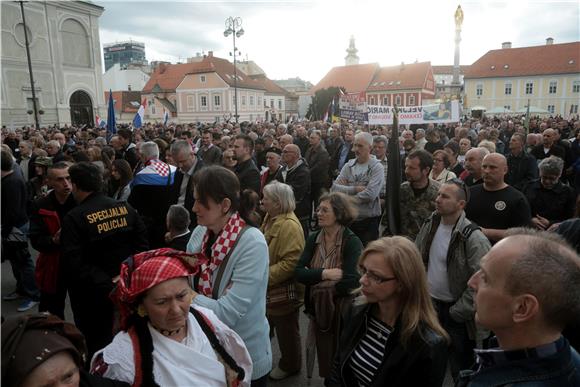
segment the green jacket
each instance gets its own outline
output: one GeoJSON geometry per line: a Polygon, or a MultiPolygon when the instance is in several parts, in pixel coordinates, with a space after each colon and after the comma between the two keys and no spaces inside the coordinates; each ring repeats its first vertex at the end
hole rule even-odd
{"type": "MultiPolygon", "coordinates": [[[[479,270],[481,258],[491,249],[490,242],[480,229],[473,227],[473,223],[465,217],[465,213],[463,211],[453,229],[447,255],[447,274],[450,290],[456,301],[449,311],[451,316],[455,321],[467,323],[471,338],[475,337],[474,311],[473,298],[474,292],[467,284],[472,275],[479,270]]],[[[418,234],[415,243],[421,253],[426,271],[428,267],[430,247],[441,220],[441,218],[436,211],[425,221],[418,234]]]]}
{"type": "Polygon", "coordinates": [[[400,201],[400,208],[401,230],[400,234],[408,237],[412,240],[415,239],[423,223],[431,214],[435,209],[435,201],[441,184],[429,178],[429,184],[425,192],[416,197],[412,188],[409,182],[405,182],[401,184],[399,197],[400,201]]]}
{"type": "MultiPolygon", "coordinates": [[[[360,276],[357,269],[358,260],[361,254],[363,247],[360,240],[349,228],[345,227],[342,237],[342,255],[341,259],[342,263],[343,277],[335,286],[337,296],[347,296],[351,291],[359,286],[359,280],[360,276]]],[[[305,303],[307,311],[309,307],[309,287],[322,281],[322,268],[312,269],[310,267],[311,260],[314,256],[316,247],[316,240],[320,232],[320,230],[310,234],[306,242],[305,248],[295,269],[295,278],[299,282],[306,285],[305,303]]]]}

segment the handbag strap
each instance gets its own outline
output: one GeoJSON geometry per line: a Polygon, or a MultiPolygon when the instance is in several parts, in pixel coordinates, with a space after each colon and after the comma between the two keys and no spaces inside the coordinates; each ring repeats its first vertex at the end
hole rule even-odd
{"type": "Polygon", "coordinates": [[[252,226],[245,225],[241,230],[232,247],[222,261],[218,269],[216,279],[213,284],[212,293],[212,298],[216,300],[219,298],[218,295],[219,287],[227,264],[231,255],[245,231],[252,226]]]}

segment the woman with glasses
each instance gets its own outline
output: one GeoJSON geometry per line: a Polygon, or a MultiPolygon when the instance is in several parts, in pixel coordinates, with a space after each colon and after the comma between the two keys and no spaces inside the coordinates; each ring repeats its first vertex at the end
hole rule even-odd
{"type": "Polygon", "coordinates": [[[315,344],[318,358],[319,372],[320,377],[326,377],[330,374],[332,362],[337,348],[340,317],[344,305],[348,304],[352,300],[351,291],[357,287],[359,275],[356,269],[356,263],[362,249],[362,241],[347,227],[356,217],[356,211],[352,199],[345,194],[334,192],[322,196],[317,211],[318,222],[320,230],[309,234],[304,250],[295,270],[296,280],[306,285],[304,301],[305,305],[305,312],[310,316],[309,332],[306,346],[312,348],[315,344]]]}
{"type": "Polygon", "coordinates": [[[449,170],[450,162],[448,155],[444,150],[436,150],[433,154],[433,166],[429,176],[429,178],[438,182],[443,183],[449,180],[453,179],[457,177],[454,173],[449,170]]]}
{"type": "Polygon", "coordinates": [[[235,171],[235,166],[236,168],[237,162],[233,149],[227,149],[223,152],[222,159],[222,165],[226,168],[232,171],[235,171]]]}
{"type": "Polygon", "coordinates": [[[371,242],[363,252],[358,264],[361,275],[360,281],[360,293],[351,309],[344,316],[345,325],[341,333],[338,351],[331,374],[325,381],[326,387],[351,386],[409,386],[438,387],[442,385],[446,371],[448,335],[439,323],[429,295],[425,270],[419,251],[409,239],[399,236],[384,238],[371,242]]]}

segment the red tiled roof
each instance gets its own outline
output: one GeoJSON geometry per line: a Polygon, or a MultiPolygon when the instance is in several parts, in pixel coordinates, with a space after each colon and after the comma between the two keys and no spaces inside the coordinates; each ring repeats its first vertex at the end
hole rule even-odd
{"type": "Polygon", "coordinates": [[[377,63],[372,63],[366,64],[334,67],[309,91],[313,94],[319,90],[331,87],[344,87],[348,93],[352,93],[366,91],[374,76],[380,68],[377,63]]]}
{"type": "MultiPolygon", "coordinates": [[[[113,94],[114,108],[116,112],[123,113],[137,113],[139,106],[134,106],[131,102],[141,103],[141,92],[137,91],[113,91],[112,94],[113,94]]],[[[108,104],[109,97],[109,93],[107,90],[105,93],[105,100],[108,104]]]]}
{"type": "Polygon", "coordinates": [[[557,74],[580,73],[580,42],[573,42],[571,43],[555,44],[529,47],[515,48],[509,48],[489,51],[475,62],[473,63],[465,74],[465,78],[479,78],[502,77],[525,76],[538,75],[557,74]]]}
{"type": "MultiPolygon", "coordinates": [[[[453,73],[453,65],[434,65],[432,66],[433,72],[434,74],[439,75],[445,74],[448,75],[452,75],[453,73]]],[[[458,73],[463,74],[468,70],[470,66],[468,65],[460,65],[459,68],[460,72],[458,73]]]]}
{"type": "MultiPolygon", "coordinates": [[[[224,59],[208,55],[202,61],[182,64],[160,65],[151,76],[149,80],[142,90],[143,93],[150,93],[157,84],[162,91],[174,92],[187,74],[193,74],[215,72],[228,84],[233,87],[234,85],[234,67],[232,63],[224,59]]],[[[238,69],[237,72],[237,86],[242,88],[263,89],[263,86],[249,77],[244,73],[238,69]]]]}
{"type": "Polygon", "coordinates": [[[374,77],[367,90],[370,91],[374,91],[410,89],[422,89],[424,86],[428,75],[431,70],[431,66],[430,62],[422,62],[420,63],[404,64],[396,66],[382,67],[378,73],[374,77]]]}
{"type": "Polygon", "coordinates": [[[278,85],[273,81],[263,75],[257,75],[255,76],[250,76],[253,80],[261,84],[261,86],[265,89],[266,93],[270,94],[274,94],[287,96],[292,95],[288,91],[278,85]]]}

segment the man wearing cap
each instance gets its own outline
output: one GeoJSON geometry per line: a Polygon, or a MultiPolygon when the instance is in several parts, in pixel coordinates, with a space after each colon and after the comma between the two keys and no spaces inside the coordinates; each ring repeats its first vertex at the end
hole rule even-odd
{"type": "Polygon", "coordinates": [[[97,166],[89,162],[79,162],[69,168],[73,196],[78,204],[65,216],[61,232],[62,262],[69,285],[69,294],[76,324],[85,336],[90,354],[108,344],[112,338],[113,320],[113,306],[109,298],[109,294],[119,273],[120,263],[130,255],[148,248],[147,234],[143,223],[135,210],[125,202],[119,202],[102,194],[102,174],[97,166]]]}

